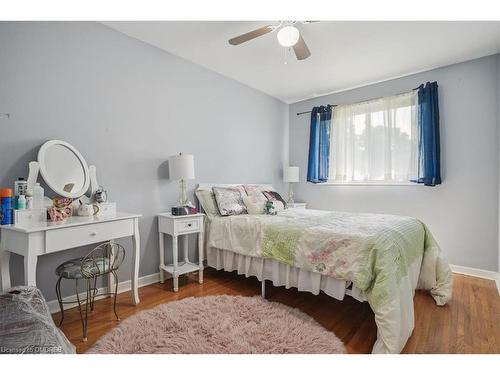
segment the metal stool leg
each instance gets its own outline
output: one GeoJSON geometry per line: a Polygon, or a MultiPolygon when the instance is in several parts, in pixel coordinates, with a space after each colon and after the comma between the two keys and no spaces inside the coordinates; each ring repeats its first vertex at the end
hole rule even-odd
{"type": "Polygon", "coordinates": [[[87,279],[87,288],[86,292],[85,309],[85,316],[83,328],[83,341],[86,342],[87,340],[87,335],[88,319],[88,315],[89,301],[91,297],[91,283],[90,279],[87,279]]]}
{"type": "Polygon", "coordinates": [[[95,277],[93,278],[94,284],[93,282],[93,287],[91,295],[91,311],[94,311],[95,301],[95,297],[97,293],[96,285],[97,281],[97,277],[95,277]]]}
{"type": "Polygon", "coordinates": [[[120,319],[116,311],[117,292],[118,286],[118,277],[115,271],[111,271],[112,275],[113,274],[115,281],[115,286],[114,299],[114,303],[113,307],[114,309],[114,313],[116,317],[117,321],[120,321],[120,319]]]}
{"type": "Polygon", "coordinates": [[[82,326],[82,331],[84,332],[83,337],[83,341],[86,341],[85,330],[85,323],[81,306],[81,303],[79,295],[78,286],[78,279],[75,279],[76,289],[76,293],[78,305],[78,308],[80,315],[82,326]]]}
{"type": "Polygon", "coordinates": [[[59,327],[61,326],[64,319],[64,310],[62,301],[62,297],[60,287],[61,282],[62,278],[62,274],[58,279],[56,283],[56,293],[60,309],[61,315],[60,321],[58,325],[59,327]]]}

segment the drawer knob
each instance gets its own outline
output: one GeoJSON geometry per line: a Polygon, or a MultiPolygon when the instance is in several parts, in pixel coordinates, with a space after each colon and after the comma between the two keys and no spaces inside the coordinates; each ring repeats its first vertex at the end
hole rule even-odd
{"type": "Polygon", "coordinates": [[[95,236],[98,234],[95,232],[91,232],[90,234],[91,236],[95,236]]]}
{"type": "Polygon", "coordinates": [[[187,225],[190,227],[193,225],[190,223],[187,225]]]}

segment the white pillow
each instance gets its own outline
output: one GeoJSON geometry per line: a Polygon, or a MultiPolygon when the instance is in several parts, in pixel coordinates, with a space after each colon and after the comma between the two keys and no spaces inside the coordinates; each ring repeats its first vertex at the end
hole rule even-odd
{"type": "Polygon", "coordinates": [[[212,190],[200,189],[199,188],[194,192],[203,210],[208,217],[221,216],[215,198],[214,194],[212,190]]]}
{"type": "Polygon", "coordinates": [[[276,212],[280,212],[285,210],[284,204],[280,201],[272,201],[274,207],[276,212]]]}
{"type": "Polygon", "coordinates": [[[264,214],[265,212],[265,208],[267,201],[266,197],[261,193],[254,193],[254,194],[243,196],[243,202],[245,205],[247,209],[248,214],[264,214]]]}

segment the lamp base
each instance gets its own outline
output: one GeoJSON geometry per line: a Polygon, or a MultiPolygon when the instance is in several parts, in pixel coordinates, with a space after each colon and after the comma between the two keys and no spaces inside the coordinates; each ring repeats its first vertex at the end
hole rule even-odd
{"type": "Polygon", "coordinates": [[[187,195],[186,191],[187,185],[185,180],[180,180],[179,183],[179,189],[180,189],[179,193],[178,206],[192,206],[192,203],[187,199],[187,195]]]}
{"type": "Polygon", "coordinates": [[[294,200],[293,195],[294,197],[293,188],[293,184],[291,183],[289,183],[289,190],[287,204],[293,204],[294,202],[294,200]]]}

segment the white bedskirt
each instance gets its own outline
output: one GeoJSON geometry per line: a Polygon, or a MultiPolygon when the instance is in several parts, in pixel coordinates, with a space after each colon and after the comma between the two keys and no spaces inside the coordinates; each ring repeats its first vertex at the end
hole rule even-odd
{"type": "Polygon", "coordinates": [[[346,281],[340,280],[334,278],[287,265],[274,259],[242,255],[234,252],[211,247],[207,247],[207,265],[218,270],[235,271],[241,275],[257,277],[259,281],[266,280],[271,280],[274,286],[296,287],[300,291],[306,291],[317,295],[322,291],[328,295],[342,301],[346,293],[359,301],[366,301],[364,293],[346,281]]]}

